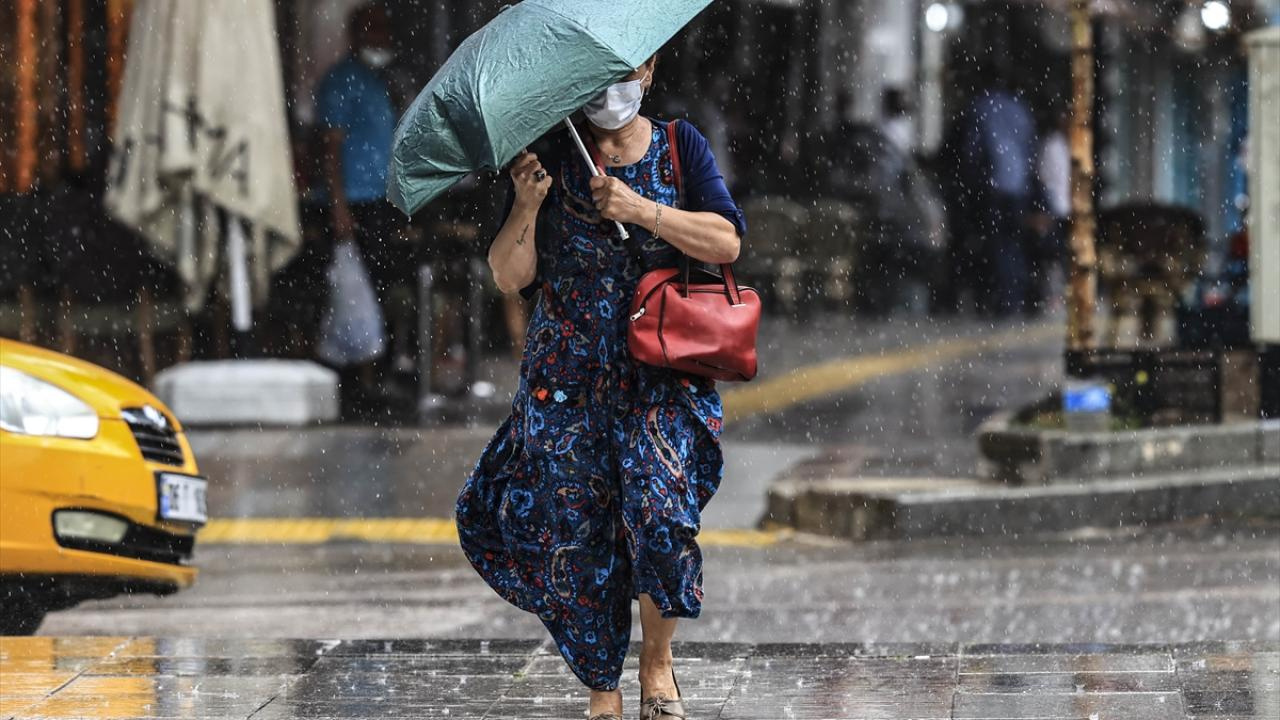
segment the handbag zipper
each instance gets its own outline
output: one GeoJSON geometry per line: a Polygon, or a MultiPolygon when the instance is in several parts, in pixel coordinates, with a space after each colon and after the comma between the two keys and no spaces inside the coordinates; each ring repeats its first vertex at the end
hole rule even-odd
{"type": "MultiPolygon", "coordinates": [[[[629,321],[634,322],[646,314],[647,309],[647,305],[642,305],[640,309],[629,316],[629,321]]],[[[690,290],[689,294],[719,294],[723,295],[725,291],[717,289],[718,290],[690,290]]],[[[757,289],[747,286],[740,286],[738,290],[750,290],[758,295],[757,289]]],[[[660,286],[651,291],[644,300],[647,304],[648,298],[663,286],[660,286]]]]}
{"type": "MultiPolygon", "coordinates": [[[[634,322],[644,314],[644,310],[651,297],[660,291],[667,285],[675,283],[674,279],[663,282],[651,288],[641,301],[641,309],[636,313],[630,316],[630,321],[634,322]]],[[[709,290],[694,289],[687,292],[691,294],[696,293],[703,294],[708,293],[725,294],[725,291],[718,287],[714,290],[708,289],[709,290]]],[[[740,293],[745,290],[749,290],[759,296],[758,290],[752,286],[740,286],[738,288],[740,293]]]]}

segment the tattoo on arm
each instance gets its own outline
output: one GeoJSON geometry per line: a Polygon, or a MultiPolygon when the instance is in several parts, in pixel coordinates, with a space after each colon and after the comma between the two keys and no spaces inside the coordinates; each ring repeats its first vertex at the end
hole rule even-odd
{"type": "Polygon", "coordinates": [[[516,242],[517,245],[523,245],[530,225],[526,224],[523,229],[519,237],[516,242]]]}

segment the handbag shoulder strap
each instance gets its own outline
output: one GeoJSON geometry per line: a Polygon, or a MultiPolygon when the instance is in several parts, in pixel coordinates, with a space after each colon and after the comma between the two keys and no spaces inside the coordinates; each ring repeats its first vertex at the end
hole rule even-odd
{"type": "Polygon", "coordinates": [[[682,167],[678,137],[676,130],[678,119],[672,119],[666,123],[666,132],[673,171],[673,179],[677,193],[679,207],[684,210],[685,204],[682,177],[682,167]]]}
{"type": "MultiPolygon", "coordinates": [[[[671,119],[666,126],[666,132],[673,171],[673,179],[677,192],[678,201],[680,209],[685,209],[686,203],[683,185],[681,156],[677,130],[678,119],[671,119]]],[[[739,289],[730,264],[721,264],[720,267],[726,290],[733,305],[741,304],[739,289]]],[[[682,253],[685,286],[688,287],[691,261],[687,254],[682,253]]]]}
{"type": "MultiPolygon", "coordinates": [[[[671,119],[666,123],[665,132],[668,143],[668,148],[672,170],[673,181],[677,192],[677,208],[684,209],[686,204],[683,191],[682,174],[682,165],[680,160],[679,145],[676,131],[677,119],[671,119]]],[[[689,284],[692,260],[686,253],[681,252],[684,286],[687,290],[689,284]]]]}

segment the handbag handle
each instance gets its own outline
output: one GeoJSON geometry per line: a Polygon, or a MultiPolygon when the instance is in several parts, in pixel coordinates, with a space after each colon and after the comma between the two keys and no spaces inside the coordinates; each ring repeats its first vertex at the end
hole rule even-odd
{"type": "MultiPolygon", "coordinates": [[[[677,193],[678,209],[684,209],[685,199],[682,177],[682,169],[676,131],[677,118],[666,122],[665,132],[668,142],[673,170],[673,179],[677,193]]],[[[742,304],[739,288],[730,263],[719,264],[726,295],[731,305],[737,306],[742,304]]],[[[602,177],[606,174],[599,149],[592,135],[589,132],[585,134],[592,160],[602,177]]],[[[682,295],[687,297],[689,293],[691,260],[687,253],[680,251],[682,259],[683,279],[682,295]]]]}

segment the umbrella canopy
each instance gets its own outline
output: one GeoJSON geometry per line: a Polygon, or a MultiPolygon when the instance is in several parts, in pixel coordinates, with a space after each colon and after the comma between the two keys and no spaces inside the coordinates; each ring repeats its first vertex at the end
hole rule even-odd
{"type": "Polygon", "coordinates": [[[708,4],[710,0],[526,0],[505,10],[462,43],[420,93],[401,120],[396,131],[387,192],[389,201],[410,215],[472,171],[501,168],[521,150],[648,59],[708,4]]]}
{"type": "Polygon", "coordinates": [[[264,300],[270,273],[284,265],[298,249],[301,238],[272,0],[224,0],[216,3],[181,0],[139,0],[134,8],[106,197],[106,207],[115,218],[141,232],[160,259],[173,263],[187,288],[187,305],[195,310],[202,304],[222,258],[230,254],[233,301],[246,295],[237,282],[252,283],[255,299],[264,300]],[[224,236],[216,215],[218,209],[231,216],[224,236]]]}

